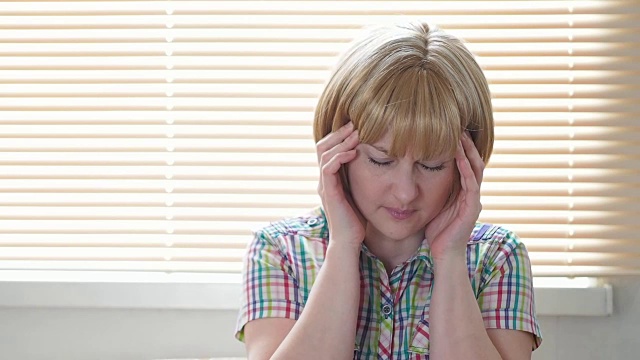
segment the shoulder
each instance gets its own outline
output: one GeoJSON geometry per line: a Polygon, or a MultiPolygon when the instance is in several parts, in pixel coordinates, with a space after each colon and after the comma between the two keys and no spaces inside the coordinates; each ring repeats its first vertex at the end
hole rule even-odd
{"type": "Polygon", "coordinates": [[[268,225],[253,231],[256,239],[268,242],[277,247],[284,248],[291,246],[291,243],[294,238],[298,241],[305,240],[319,241],[324,242],[328,241],[328,232],[326,224],[326,218],[321,207],[317,207],[299,216],[285,218],[278,221],[272,222],[268,225]]]}
{"type": "Polygon", "coordinates": [[[257,235],[261,235],[271,239],[276,239],[280,237],[296,235],[303,236],[311,238],[324,237],[326,219],[323,211],[321,207],[317,207],[299,216],[286,218],[272,223],[253,232],[257,235]]]}
{"type": "Polygon", "coordinates": [[[507,259],[514,256],[523,257],[528,257],[526,247],[520,238],[512,231],[501,226],[497,225],[482,223],[477,223],[471,235],[468,245],[471,251],[481,255],[485,262],[495,263],[494,264],[503,262],[507,259]]]}
{"type": "Polygon", "coordinates": [[[512,245],[517,245],[521,244],[521,240],[519,238],[514,232],[499,225],[483,223],[476,223],[471,235],[469,243],[470,244],[502,243],[512,245]]]}

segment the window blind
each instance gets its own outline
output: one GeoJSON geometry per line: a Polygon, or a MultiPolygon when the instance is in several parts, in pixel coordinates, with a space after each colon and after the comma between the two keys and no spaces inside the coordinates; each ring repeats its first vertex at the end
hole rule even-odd
{"type": "Polygon", "coordinates": [[[423,18],[466,40],[486,73],[492,91],[496,123],[495,150],[483,184],[483,209],[481,220],[507,226],[518,233],[528,247],[536,276],[601,276],[640,273],[640,246],[637,217],[640,211],[640,120],[636,102],[640,93],[640,3],[628,1],[10,1],[0,2],[0,270],[94,270],[185,272],[239,272],[244,251],[252,230],[285,216],[297,215],[319,204],[316,188],[318,175],[311,126],[316,99],[337,57],[362,26],[404,18],[423,18]]]}

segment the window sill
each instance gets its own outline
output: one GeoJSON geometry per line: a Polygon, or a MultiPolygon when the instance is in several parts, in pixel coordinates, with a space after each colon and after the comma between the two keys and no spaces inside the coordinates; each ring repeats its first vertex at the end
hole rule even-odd
{"type": "MultiPolygon", "coordinates": [[[[174,310],[237,310],[241,294],[240,275],[234,274],[215,274],[111,273],[106,272],[90,273],[2,271],[0,275],[0,307],[69,308],[153,309],[174,310]]],[[[537,312],[538,316],[607,316],[612,314],[613,308],[612,304],[613,290],[609,284],[595,284],[585,287],[548,287],[536,285],[535,294],[537,312]]]]}

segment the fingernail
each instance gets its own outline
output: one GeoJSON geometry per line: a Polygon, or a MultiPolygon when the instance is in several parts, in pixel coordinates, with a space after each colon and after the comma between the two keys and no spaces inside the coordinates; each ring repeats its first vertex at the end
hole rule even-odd
{"type": "Polygon", "coordinates": [[[349,121],[346,125],[347,128],[353,128],[353,122],[351,121],[349,121]]]}

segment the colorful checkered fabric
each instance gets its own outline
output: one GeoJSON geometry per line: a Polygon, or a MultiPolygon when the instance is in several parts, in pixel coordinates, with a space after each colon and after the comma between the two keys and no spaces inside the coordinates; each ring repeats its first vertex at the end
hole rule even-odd
{"type": "MultiPolygon", "coordinates": [[[[382,262],[363,245],[360,257],[360,304],[354,353],[354,359],[429,359],[429,310],[434,274],[428,246],[425,241],[415,256],[395,268],[389,278],[382,262]]],[[[280,318],[299,319],[313,284],[323,263],[329,236],[325,218],[321,207],[301,217],[276,222],[256,232],[245,259],[242,303],[235,336],[244,341],[244,325],[251,320],[263,318],[280,318]]],[[[530,261],[525,247],[515,234],[501,227],[477,223],[467,246],[467,262],[470,281],[483,317],[485,328],[514,329],[529,332],[535,335],[535,348],[541,343],[541,335],[535,312],[530,261]]]]}

